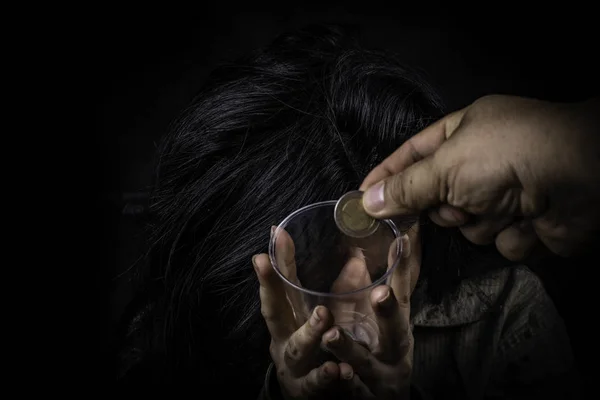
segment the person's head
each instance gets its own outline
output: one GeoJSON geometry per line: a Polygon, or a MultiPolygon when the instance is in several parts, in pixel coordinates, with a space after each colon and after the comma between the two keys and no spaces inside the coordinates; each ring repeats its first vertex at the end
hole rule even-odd
{"type": "MultiPolygon", "coordinates": [[[[268,360],[268,335],[259,311],[258,283],[252,268],[251,256],[267,250],[270,229],[293,211],[311,203],[336,199],[350,190],[356,190],[367,173],[411,136],[443,115],[441,101],[428,83],[389,54],[364,50],[336,28],[315,27],[280,37],[272,44],[248,57],[221,68],[210,77],[208,84],[174,126],[161,147],[152,210],[154,218],[150,253],[153,277],[159,276],[162,283],[162,299],[156,307],[160,312],[155,327],[170,358],[177,365],[208,363],[203,372],[219,371],[218,361],[223,369],[239,360],[258,354],[255,369],[260,374],[268,360]],[[222,342],[223,335],[232,340],[222,342]]],[[[453,231],[438,229],[421,219],[420,233],[422,245],[421,277],[429,280],[431,295],[438,298],[457,281],[463,264],[462,239],[453,231]]]]}

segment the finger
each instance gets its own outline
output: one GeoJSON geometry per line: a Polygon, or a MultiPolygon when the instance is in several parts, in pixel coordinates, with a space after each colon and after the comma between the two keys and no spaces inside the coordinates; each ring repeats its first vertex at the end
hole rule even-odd
{"type": "Polygon", "coordinates": [[[353,291],[364,287],[370,283],[369,272],[366,263],[366,258],[362,249],[355,246],[352,250],[347,262],[341,270],[331,287],[332,294],[333,293],[339,294],[353,291]]]}
{"type": "Polygon", "coordinates": [[[376,183],[399,173],[411,165],[434,153],[455,130],[459,125],[466,110],[467,109],[463,109],[448,115],[440,120],[421,131],[403,144],[393,153],[389,156],[369,173],[362,183],[359,190],[364,191],[376,183]]]}
{"type": "Polygon", "coordinates": [[[402,244],[402,249],[401,258],[397,260],[397,264],[392,274],[392,278],[387,283],[392,289],[399,301],[405,298],[410,298],[412,291],[416,285],[419,274],[418,273],[421,263],[421,243],[419,239],[419,225],[417,224],[407,230],[405,234],[399,238],[402,244]]]}
{"type": "MultiPolygon", "coordinates": [[[[368,297],[361,292],[353,296],[350,296],[355,302],[354,312],[355,314],[352,322],[355,324],[357,319],[362,319],[366,316],[372,315],[372,309],[368,297]]],[[[362,280],[357,286],[356,290],[368,287],[372,284],[371,276],[373,272],[369,268],[369,263],[368,258],[364,255],[362,250],[358,249],[359,257],[362,261],[366,272],[363,276],[362,280]]],[[[371,261],[371,268],[377,268],[371,261]]]]}
{"type": "Polygon", "coordinates": [[[411,348],[413,339],[410,323],[410,297],[417,281],[421,260],[421,250],[419,236],[419,226],[417,222],[400,238],[402,245],[402,252],[392,275],[392,279],[388,283],[389,287],[382,286],[374,289],[371,294],[371,301],[376,317],[379,328],[379,336],[378,347],[375,351],[376,357],[384,362],[394,362],[404,357],[411,348]]]}
{"type": "Polygon", "coordinates": [[[506,258],[512,261],[517,261],[525,259],[529,255],[539,242],[530,220],[522,220],[511,225],[498,234],[495,241],[498,251],[506,258]]]}
{"type": "Polygon", "coordinates": [[[334,327],[326,332],[323,336],[322,341],[323,345],[342,362],[348,363],[353,369],[356,374],[360,375],[361,379],[368,385],[376,379],[377,373],[380,368],[380,363],[367,348],[361,345],[350,338],[338,327],[334,327]]]}
{"type": "Polygon", "coordinates": [[[557,223],[556,215],[550,214],[533,219],[533,227],[537,236],[544,245],[554,254],[563,257],[568,257],[580,252],[594,243],[591,239],[594,236],[589,236],[589,232],[579,226],[576,228],[563,224],[557,223]]]}
{"type": "Polygon", "coordinates": [[[352,382],[354,377],[354,373],[353,368],[348,364],[343,362],[338,365],[340,370],[340,378],[343,382],[347,383],[351,383],[352,382]]]}
{"type": "MultiPolygon", "coordinates": [[[[359,248],[354,248],[354,252],[346,263],[333,283],[331,289],[331,293],[339,294],[351,292],[370,285],[370,279],[364,256],[359,248]]],[[[337,324],[342,325],[353,322],[356,309],[356,304],[359,299],[359,295],[355,296],[350,295],[348,296],[336,297],[332,298],[328,304],[337,324]]]]}
{"type": "Polygon", "coordinates": [[[460,231],[464,235],[466,239],[475,244],[480,245],[485,245],[493,243],[498,233],[502,231],[512,223],[512,217],[498,218],[487,218],[483,217],[470,224],[459,227],[460,231]]]}
{"type": "Polygon", "coordinates": [[[315,360],[316,355],[320,348],[321,340],[322,335],[333,325],[333,317],[329,310],[322,306],[317,306],[310,317],[307,322],[291,335],[284,350],[284,362],[293,375],[297,377],[305,375],[312,367],[311,365],[315,360]]]}
{"type": "Polygon", "coordinates": [[[252,261],[260,284],[261,313],[266,323],[271,336],[274,342],[279,344],[285,342],[296,329],[293,313],[289,304],[286,300],[286,295],[283,283],[272,267],[268,255],[264,254],[260,254],[253,257],[252,261]]]}
{"type": "Polygon", "coordinates": [[[337,364],[333,362],[329,361],[324,363],[321,367],[313,369],[300,380],[300,389],[302,397],[313,396],[322,394],[334,386],[334,384],[338,381],[340,372],[337,364]]]}
{"type": "Polygon", "coordinates": [[[442,204],[436,209],[434,209],[429,212],[429,218],[435,223],[440,226],[445,227],[454,227],[462,225],[468,222],[469,218],[468,214],[460,209],[447,204],[442,204]]]}
{"type": "Polygon", "coordinates": [[[376,317],[380,332],[379,341],[379,349],[377,352],[380,360],[391,363],[397,362],[407,355],[410,349],[412,338],[410,330],[410,305],[409,296],[398,300],[391,289],[386,286],[381,286],[374,289],[371,294],[371,298],[372,306],[375,311],[376,317]]]}
{"type": "MultiPolygon", "coordinates": [[[[295,258],[295,248],[293,240],[289,234],[285,229],[272,226],[272,234],[275,235],[275,259],[276,265],[281,273],[291,282],[300,287],[302,286],[297,276],[297,268],[295,258]]],[[[305,319],[310,313],[300,291],[292,287],[286,285],[285,288],[287,295],[292,305],[298,327],[305,322],[305,319]]]]}
{"type": "Polygon", "coordinates": [[[272,233],[275,237],[275,256],[276,266],[279,270],[287,279],[296,284],[298,284],[296,261],[295,260],[295,246],[293,240],[289,234],[285,229],[273,226],[271,227],[272,233]]]}
{"type": "MultiPolygon", "coordinates": [[[[410,247],[406,247],[406,241],[403,237],[407,235],[403,235],[403,236],[396,238],[390,245],[388,252],[388,256],[387,260],[388,270],[393,268],[397,266],[397,263],[401,262],[401,258],[406,256],[407,252],[410,252],[410,247]]],[[[389,283],[392,279],[393,274],[386,283],[390,284],[389,283]]]]}
{"type": "Polygon", "coordinates": [[[363,195],[363,204],[366,212],[375,218],[380,219],[403,215],[414,215],[426,209],[439,205],[445,198],[446,184],[443,180],[444,176],[445,166],[439,163],[441,158],[434,155],[408,167],[403,171],[371,186],[363,195]]]}

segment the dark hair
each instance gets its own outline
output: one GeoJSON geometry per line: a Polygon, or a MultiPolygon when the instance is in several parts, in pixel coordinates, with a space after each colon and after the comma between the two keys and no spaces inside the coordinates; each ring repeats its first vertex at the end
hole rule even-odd
{"type": "MultiPolygon", "coordinates": [[[[158,283],[159,291],[152,304],[148,358],[160,354],[166,365],[163,375],[168,381],[191,376],[211,382],[235,374],[237,380],[259,383],[269,361],[268,353],[269,336],[259,311],[258,285],[251,263],[252,255],[266,251],[271,227],[295,210],[310,203],[338,198],[348,191],[357,189],[368,172],[409,138],[443,115],[443,109],[439,98],[428,83],[388,53],[364,50],[338,28],[317,26],[281,36],[270,45],[246,58],[220,68],[211,76],[208,84],[174,125],[161,147],[151,210],[153,214],[148,268],[144,278],[158,283]],[[244,374],[233,372],[235,366],[243,366],[244,374]]],[[[462,237],[452,230],[438,229],[423,219],[423,278],[428,279],[430,295],[438,300],[455,285],[470,253],[462,237]]]]}

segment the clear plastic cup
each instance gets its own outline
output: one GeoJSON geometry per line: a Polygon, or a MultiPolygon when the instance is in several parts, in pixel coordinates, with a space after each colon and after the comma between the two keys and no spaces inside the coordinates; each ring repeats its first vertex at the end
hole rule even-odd
{"type": "Polygon", "coordinates": [[[377,230],[371,235],[364,238],[356,238],[345,235],[337,226],[334,217],[336,201],[326,201],[306,206],[296,211],[283,220],[273,232],[269,245],[269,255],[274,269],[286,284],[287,301],[291,304],[298,325],[305,323],[316,306],[323,305],[331,311],[335,319],[335,324],[343,329],[356,341],[374,350],[378,345],[379,329],[370,301],[370,293],[377,285],[389,285],[393,271],[398,264],[402,253],[402,243],[399,230],[391,220],[379,220],[377,230]]]}

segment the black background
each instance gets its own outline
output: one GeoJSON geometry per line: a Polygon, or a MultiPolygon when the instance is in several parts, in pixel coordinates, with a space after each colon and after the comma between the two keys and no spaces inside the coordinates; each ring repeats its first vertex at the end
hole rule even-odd
{"type": "MultiPolygon", "coordinates": [[[[90,70],[87,83],[91,81],[98,141],[103,159],[102,220],[105,234],[101,249],[109,285],[108,326],[109,344],[114,338],[114,326],[132,295],[128,269],[140,254],[140,229],[144,223],[145,195],[151,183],[155,145],[170,123],[198,91],[211,69],[221,61],[230,59],[269,42],[281,31],[315,22],[356,23],[361,26],[365,44],[397,52],[411,65],[422,69],[441,93],[449,111],[461,108],[483,95],[495,93],[513,94],[558,101],[572,101],[586,98],[598,93],[597,36],[590,9],[572,8],[569,12],[563,8],[535,10],[525,17],[522,5],[490,5],[488,9],[441,10],[437,5],[424,3],[421,10],[403,10],[404,4],[398,3],[391,9],[364,4],[354,9],[347,6],[243,6],[228,4],[197,5],[196,9],[154,8],[98,10],[88,28],[92,31],[90,70]]],[[[568,325],[580,367],[586,376],[591,376],[586,364],[592,359],[588,349],[594,342],[590,327],[591,294],[592,282],[584,277],[597,261],[581,258],[570,260],[547,259],[537,267],[568,325]]]]}

